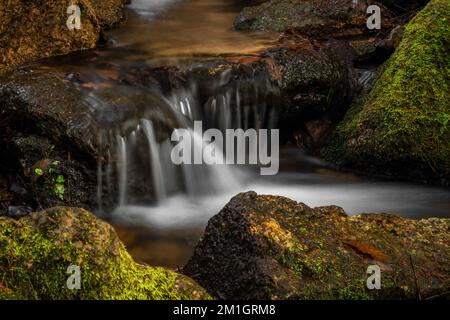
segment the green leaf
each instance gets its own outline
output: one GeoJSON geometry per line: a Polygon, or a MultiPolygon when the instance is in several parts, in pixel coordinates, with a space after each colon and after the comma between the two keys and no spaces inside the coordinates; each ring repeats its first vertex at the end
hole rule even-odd
{"type": "Polygon", "coordinates": [[[44,174],[43,170],[39,168],[37,168],[34,170],[36,175],[41,176],[44,174]]]}
{"type": "Polygon", "coordinates": [[[61,184],[63,184],[65,181],[64,176],[60,175],[58,175],[58,177],[56,179],[56,183],[61,184]]]}

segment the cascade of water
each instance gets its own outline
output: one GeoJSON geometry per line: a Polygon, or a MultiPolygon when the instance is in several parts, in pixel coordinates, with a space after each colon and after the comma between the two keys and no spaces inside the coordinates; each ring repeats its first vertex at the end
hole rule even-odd
{"type": "Polygon", "coordinates": [[[119,186],[119,198],[118,202],[120,206],[126,205],[127,192],[128,174],[127,148],[126,139],[123,137],[118,135],[117,137],[118,157],[118,161],[117,165],[119,186]]]}
{"type": "MultiPolygon", "coordinates": [[[[156,106],[153,103],[140,112],[140,117],[136,119],[132,118],[125,119],[117,125],[106,127],[101,144],[106,147],[99,160],[98,171],[98,190],[99,206],[106,202],[109,208],[115,201],[110,196],[117,193],[117,204],[121,207],[158,205],[166,199],[180,193],[189,195],[192,200],[204,195],[232,193],[242,189],[242,172],[237,173],[237,169],[227,165],[187,164],[175,165],[171,160],[170,154],[175,143],[170,138],[175,128],[190,129],[192,154],[202,154],[205,146],[211,142],[203,142],[203,136],[193,130],[193,121],[203,121],[203,131],[214,127],[225,133],[226,129],[241,129],[246,130],[253,128],[276,127],[276,112],[272,99],[276,94],[269,82],[249,80],[235,81],[230,72],[225,72],[212,84],[209,98],[205,97],[203,86],[194,81],[182,89],[172,92],[170,97],[158,96],[160,104],[156,106]],[[114,163],[118,171],[112,170],[114,163]]],[[[244,146],[240,144],[240,149],[233,152],[241,154],[248,152],[248,157],[255,156],[258,148],[248,140],[244,146]]],[[[227,157],[216,148],[219,157],[227,157]]]]}
{"type": "Polygon", "coordinates": [[[162,167],[158,145],[156,142],[155,135],[152,122],[146,119],[142,119],[142,126],[148,141],[149,145],[149,156],[151,163],[150,163],[153,182],[154,193],[157,201],[158,203],[166,198],[166,188],[164,180],[162,167]]]}
{"type": "MultiPolygon", "coordinates": [[[[239,189],[241,185],[236,177],[235,173],[231,170],[229,166],[225,165],[214,165],[210,166],[206,165],[203,165],[204,170],[206,170],[212,183],[211,187],[214,188],[215,193],[219,192],[239,189]]],[[[193,142],[194,154],[198,150],[203,150],[204,144],[203,137],[198,135],[192,130],[190,130],[191,137],[193,142]]],[[[220,150],[216,149],[215,152],[218,152],[217,157],[224,157],[224,154],[220,150]]]]}

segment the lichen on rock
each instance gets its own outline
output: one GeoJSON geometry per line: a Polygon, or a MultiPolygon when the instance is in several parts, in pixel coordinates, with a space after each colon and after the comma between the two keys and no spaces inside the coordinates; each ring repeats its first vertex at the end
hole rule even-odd
{"type": "Polygon", "coordinates": [[[7,299],[19,298],[24,299],[169,299],[205,299],[209,297],[205,291],[189,278],[169,270],[141,265],[134,262],[111,226],[83,209],[58,207],[36,213],[18,220],[0,217],[0,298],[7,299]],[[78,266],[80,269],[81,289],[68,289],[67,281],[71,274],[66,271],[70,265],[78,266]]]}

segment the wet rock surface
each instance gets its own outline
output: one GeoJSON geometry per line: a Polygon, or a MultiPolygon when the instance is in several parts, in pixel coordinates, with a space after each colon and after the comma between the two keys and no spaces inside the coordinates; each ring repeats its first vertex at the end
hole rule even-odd
{"type": "MultiPolygon", "coordinates": [[[[10,206],[29,206],[35,210],[59,205],[80,206],[91,209],[98,209],[97,178],[97,167],[98,163],[115,162],[108,153],[117,132],[131,132],[143,117],[153,119],[159,133],[167,133],[175,126],[174,116],[161,97],[180,87],[179,72],[177,68],[131,68],[123,70],[113,65],[105,64],[94,73],[90,67],[82,68],[69,66],[62,67],[53,65],[54,61],[47,64],[37,63],[6,73],[0,77],[0,100],[2,104],[0,138],[4,147],[0,152],[3,161],[0,171],[4,183],[5,201],[1,203],[0,213],[8,214],[10,206]],[[63,188],[60,192],[54,188],[63,188]]],[[[115,190],[110,190],[110,199],[115,196],[115,190]]],[[[87,55],[95,57],[95,52],[87,55]]]]}
{"type": "Polygon", "coordinates": [[[184,268],[184,273],[194,278],[214,296],[223,299],[406,299],[441,297],[447,295],[450,284],[448,264],[449,219],[439,219],[409,220],[395,215],[375,214],[363,214],[349,217],[341,208],[332,206],[328,207],[312,208],[283,197],[263,196],[250,192],[235,196],[210,222],[191,259],[184,268]],[[365,282],[370,275],[365,272],[370,265],[378,265],[381,271],[381,290],[368,290],[365,282]]]}
{"type": "Polygon", "coordinates": [[[306,1],[298,0],[294,1],[286,0],[278,0],[274,1],[267,1],[258,6],[246,7],[235,20],[234,27],[238,30],[260,30],[285,31],[289,29],[296,29],[310,35],[330,37],[343,36],[351,36],[373,33],[366,26],[367,17],[366,12],[367,5],[376,4],[383,8],[383,15],[386,26],[390,24],[393,17],[392,13],[379,2],[369,1],[363,1],[341,0],[336,1],[322,0],[310,0],[306,1]]]}
{"type": "Polygon", "coordinates": [[[96,138],[89,106],[80,100],[79,91],[69,82],[50,74],[41,73],[30,70],[20,70],[0,78],[0,93],[2,105],[0,116],[2,123],[0,137],[3,147],[0,153],[3,160],[1,174],[9,178],[6,184],[12,198],[9,204],[13,206],[30,206],[34,208],[45,208],[60,204],[75,205],[83,205],[88,208],[95,207],[95,192],[96,138]]]}
{"type": "Polygon", "coordinates": [[[123,17],[124,0],[118,0],[82,0],[74,2],[57,0],[31,1],[16,0],[12,1],[1,1],[0,6],[0,70],[12,68],[20,64],[45,57],[65,54],[76,51],[94,48],[100,38],[103,29],[117,24],[123,17]],[[73,4],[77,4],[81,11],[81,30],[70,30],[66,25],[69,15],[66,9],[73,4]]]}
{"type": "Polygon", "coordinates": [[[114,300],[127,299],[149,300],[158,299],[209,299],[209,295],[193,281],[185,276],[162,268],[155,268],[135,263],[128,253],[112,227],[83,209],[57,207],[16,220],[0,216],[0,299],[54,299],[58,300],[83,299],[87,300],[96,299],[114,300]],[[67,287],[68,272],[69,266],[77,266],[80,273],[80,290],[72,290],[67,287]]]}

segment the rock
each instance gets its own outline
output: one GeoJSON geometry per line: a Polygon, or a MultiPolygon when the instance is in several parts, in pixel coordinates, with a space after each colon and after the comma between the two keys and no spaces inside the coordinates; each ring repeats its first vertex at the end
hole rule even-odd
{"type": "Polygon", "coordinates": [[[125,16],[124,11],[124,5],[127,4],[127,0],[91,0],[93,9],[102,28],[104,29],[108,29],[112,28],[116,26],[123,20],[125,16]]]}
{"type": "MultiPolygon", "coordinates": [[[[355,87],[354,82],[354,75],[345,60],[331,47],[314,42],[297,34],[287,35],[281,38],[280,43],[277,47],[268,50],[263,54],[268,58],[269,66],[273,69],[272,73],[279,82],[281,94],[284,100],[280,116],[292,124],[296,122],[319,118],[327,114],[338,118],[344,114],[347,106],[352,99],[355,87]]],[[[287,127],[292,127],[288,123],[287,127]]]]}
{"type": "MultiPolygon", "coordinates": [[[[367,1],[339,0],[335,1],[323,0],[274,0],[267,1],[258,6],[254,6],[245,8],[236,19],[234,23],[235,30],[245,30],[260,31],[264,30],[277,31],[285,31],[289,29],[294,29],[301,30],[303,33],[317,37],[344,37],[374,33],[366,27],[366,22],[367,18],[366,9],[368,5],[367,1]]],[[[383,21],[383,27],[389,27],[393,16],[391,12],[379,3],[374,3],[382,7],[383,21]]]]}
{"type": "Polygon", "coordinates": [[[397,14],[404,14],[425,6],[429,1],[430,0],[379,0],[380,4],[381,3],[397,14]]]}
{"type": "Polygon", "coordinates": [[[314,152],[320,149],[327,141],[332,131],[334,126],[332,121],[328,119],[324,118],[322,119],[313,120],[305,122],[302,127],[297,130],[294,134],[294,138],[298,147],[302,149],[308,150],[314,152]]]}
{"type": "Polygon", "coordinates": [[[433,218],[421,220],[409,220],[395,215],[377,214],[363,214],[349,217],[341,208],[332,206],[312,209],[305,205],[282,197],[259,196],[253,191],[235,196],[220,212],[209,221],[207,228],[192,257],[182,271],[193,278],[214,296],[225,299],[415,299],[419,291],[423,299],[437,295],[448,294],[450,285],[448,259],[449,261],[450,220],[433,218]],[[381,270],[381,290],[367,290],[366,283],[369,276],[366,272],[370,265],[378,265],[381,270]]]}
{"type": "MultiPolygon", "coordinates": [[[[19,70],[0,77],[0,99],[2,106],[0,117],[3,124],[0,130],[1,139],[3,147],[0,153],[4,162],[4,168],[18,173],[21,178],[11,185],[23,186],[32,194],[34,199],[19,203],[36,208],[49,207],[62,204],[90,208],[95,208],[96,173],[96,138],[95,127],[90,106],[80,99],[81,94],[77,88],[68,81],[53,75],[31,70],[19,70]]],[[[30,195],[14,193],[24,201],[30,195]]]]}
{"type": "MultiPolygon", "coordinates": [[[[117,134],[130,134],[142,118],[152,119],[158,139],[165,139],[171,134],[177,120],[164,98],[184,84],[183,75],[177,67],[143,68],[143,63],[122,68],[100,61],[96,68],[63,64],[67,57],[57,57],[44,62],[34,63],[0,75],[0,120],[2,124],[0,128],[0,156],[4,161],[0,171],[0,176],[10,172],[18,173],[7,183],[7,190],[19,185],[26,192],[14,192],[13,206],[31,206],[34,211],[55,206],[79,206],[92,210],[97,209],[108,210],[115,206],[118,195],[115,169],[103,174],[98,171],[99,166],[116,168],[115,148],[117,134]],[[108,192],[101,192],[102,180],[108,192]]],[[[133,193],[146,195],[153,194],[146,179],[134,179],[133,174],[142,176],[142,171],[132,169],[129,176],[131,181],[129,186],[133,193]]],[[[82,54],[88,65],[96,63],[97,55],[93,52],[82,54]]],[[[137,163],[148,163],[146,144],[141,144],[142,156],[137,163]]],[[[0,203],[0,213],[6,214],[9,203],[0,203]]]]}
{"type": "Polygon", "coordinates": [[[249,105],[255,108],[259,108],[261,114],[269,113],[268,107],[274,107],[279,119],[278,127],[282,129],[284,135],[288,136],[308,122],[325,118],[332,122],[337,119],[341,119],[352,99],[355,89],[355,75],[348,65],[332,47],[312,41],[294,32],[283,34],[277,43],[253,56],[240,56],[217,59],[212,62],[195,65],[182,71],[188,85],[193,83],[201,95],[199,105],[210,104],[211,97],[217,97],[219,93],[223,95],[231,95],[231,109],[235,107],[236,90],[241,98],[243,106],[249,105]]]}
{"type": "Polygon", "coordinates": [[[383,68],[384,70],[370,93],[355,103],[335,132],[331,146],[323,152],[327,158],[342,167],[360,170],[368,173],[385,174],[393,177],[448,185],[450,180],[450,110],[449,79],[446,67],[449,63],[448,45],[450,37],[450,31],[448,27],[450,5],[447,1],[433,0],[407,25],[402,40],[397,50],[383,68]]]}
{"type": "Polygon", "coordinates": [[[0,70],[13,67],[28,61],[51,56],[66,54],[70,52],[94,48],[104,27],[116,25],[123,18],[123,0],[80,0],[73,3],[79,5],[81,10],[81,30],[69,30],[66,24],[68,18],[67,9],[71,3],[67,1],[52,0],[36,1],[13,0],[11,1],[1,1],[0,6],[0,70]]]}
{"type": "Polygon", "coordinates": [[[16,218],[21,218],[30,214],[32,210],[32,208],[24,206],[10,206],[9,205],[7,214],[9,217],[16,218]]]}
{"type": "Polygon", "coordinates": [[[94,300],[137,299],[206,299],[210,296],[199,286],[187,277],[169,270],[141,265],[134,262],[111,226],[83,209],[57,207],[17,220],[0,217],[0,299],[13,293],[23,299],[73,299],[94,300]],[[80,271],[81,286],[80,290],[70,290],[67,286],[68,279],[73,272],[67,273],[68,266],[78,266],[80,271]]]}

